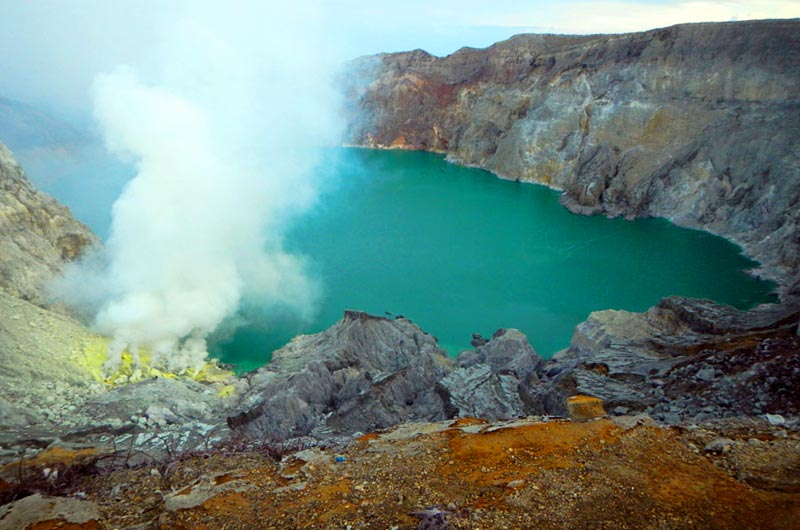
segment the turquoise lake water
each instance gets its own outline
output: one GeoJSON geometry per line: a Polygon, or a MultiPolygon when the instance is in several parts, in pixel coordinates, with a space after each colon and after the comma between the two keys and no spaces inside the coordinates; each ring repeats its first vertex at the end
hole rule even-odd
{"type": "Polygon", "coordinates": [[[559,193],[541,186],[505,181],[487,172],[449,164],[439,155],[417,152],[342,149],[338,161],[327,166],[326,182],[336,182],[320,199],[318,207],[295,223],[286,240],[288,250],[308,256],[313,273],[322,280],[323,298],[314,322],[272,321],[272,328],[247,327],[212,345],[212,353],[242,370],[254,369],[269,360],[269,354],[297,334],[322,331],[341,318],[344,308],[406,316],[439,339],[440,345],[453,355],[469,347],[472,332],[489,337],[499,327],[517,327],[525,333],[539,354],[547,358],[569,344],[574,327],[596,309],[645,310],[667,295],[682,295],[708,298],[744,309],[771,300],[772,283],[755,280],[743,272],[756,264],[741,255],[738,247],[720,237],[677,227],[660,218],[631,221],[574,215],[558,204],[559,193]]]}

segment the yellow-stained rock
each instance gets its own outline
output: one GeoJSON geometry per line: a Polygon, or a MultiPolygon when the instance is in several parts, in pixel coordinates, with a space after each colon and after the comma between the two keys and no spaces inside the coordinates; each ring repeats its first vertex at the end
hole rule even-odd
{"type": "Polygon", "coordinates": [[[566,403],[569,416],[572,421],[586,421],[597,418],[607,416],[603,407],[603,403],[601,399],[596,397],[581,395],[576,395],[568,398],[566,403]]]}

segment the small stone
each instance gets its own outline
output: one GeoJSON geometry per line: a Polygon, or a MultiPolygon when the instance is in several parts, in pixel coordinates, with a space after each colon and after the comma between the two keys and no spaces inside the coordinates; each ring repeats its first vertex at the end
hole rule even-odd
{"type": "Polygon", "coordinates": [[[308,484],[306,481],[302,481],[293,483],[286,486],[280,487],[273,490],[274,493],[283,493],[297,491],[301,491],[305,490],[308,484]]]}
{"type": "Polygon", "coordinates": [[[729,452],[734,443],[734,441],[728,438],[716,438],[707,444],[704,448],[705,453],[717,454],[721,454],[729,452]]]}
{"type": "Polygon", "coordinates": [[[606,413],[603,407],[603,403],[601,399],[596,397],[582,395],[574,396],[568,398],[566,403],[570,419],[577,422],[586,421],[605,416],[606,413]]]}
{"type": "Polygon", "coordinates": [[[613,413],[616,415],[627,415],[630,411],[631,410],[627,407],[622,406],[618,406],[613,409],[613,413]]]}
{"type": "Polygon", "coordinates": [[[774,426],[784,425],[786,422],[785,418],[779,414],[765,414],[765,418],[767,422],[774,426]]]}
{"type": "Polygon", "coordinates": [[[715,372],[714,368],[708,367],[710,368],[705,368],[698,371],[696,375],[697,379],[708,382],[715,380],[715,372]]]}

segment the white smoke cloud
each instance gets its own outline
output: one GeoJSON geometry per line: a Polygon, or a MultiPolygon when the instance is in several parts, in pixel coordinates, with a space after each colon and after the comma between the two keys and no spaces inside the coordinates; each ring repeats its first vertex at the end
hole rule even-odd
{"type": "Polygon", "coordinates": [[[314,310],[316,286],[306,274],[303,259],[283,251],[282,238],[287,221],[313,204],[319,184],[313,175],[319,147],[338,142],[337,98],[328,74],[333,61],[324,54],[329,48],[309,20],[300,15],[311,7],[297,4],[290,10],[261,9],[218,11],[193,9],[191,15],[171,21],[160,47],[161,73],[153,80],[144,80],[130,67],[122,66],[96,77],[94,85],[94,114],[105,132],[109,149],[136,164],[137,173],[114,205],[111,234],[103,253],[69,270],[56,289],[66,301],[83,305],[91,299],[95,330],[114,337],[109,356],[109,368],[115,368],[123,351],[147,347],[172,371],[200,365],[206,356],[205,337],[237,311],[246,295],[263,308],[290,309],[302,317],[310,317],[314,310]],[[88,297],[78,292],[83,290],[95,291],[88,297]]]}

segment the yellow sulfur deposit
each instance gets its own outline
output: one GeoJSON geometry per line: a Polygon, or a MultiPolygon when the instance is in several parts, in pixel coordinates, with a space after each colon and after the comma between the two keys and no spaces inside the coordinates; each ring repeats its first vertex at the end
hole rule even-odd
{"type": "MultiPolygon", "coordinates": [[[[215,360],[206,361],[200,370],[188,369],[180,374],[169,372],[153,366],[151,353],[146,349],[139,349],[139,366],[135,365],[133,355],[127,351],[123,353],[121,366],[112,374],[108,375],[103,373],[103,366],[107,359],[107,352],[111,339],[97,335],[90,335],[87,339],[83,339],[77,359],[77,363],[88,370],[94,379],[110,386],[115,386],[155,377],[161,377],[170,378],[183,377],[201,382],[212,383],[225,383],[236,375],[231,371],[221,368],[215,360]]],[[[221,393],[226,391],[226,387],[222,387],[221,393]]],[[[234,392],[230,391],[228,395],[234,392]]]]}
{"type": "Polygon", "coordinates": [[[232,396],[236,394],[236,387],[233,385],[227,384],[222,386],[220,390],[216,393],[218,397],[224,398],[232,396]]]}

